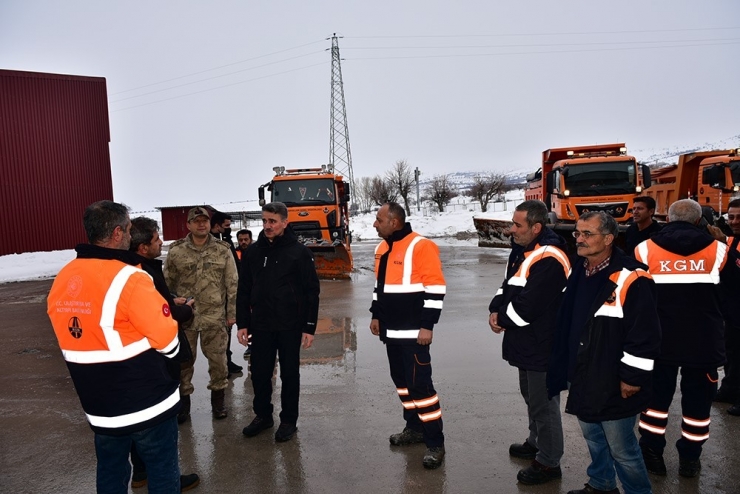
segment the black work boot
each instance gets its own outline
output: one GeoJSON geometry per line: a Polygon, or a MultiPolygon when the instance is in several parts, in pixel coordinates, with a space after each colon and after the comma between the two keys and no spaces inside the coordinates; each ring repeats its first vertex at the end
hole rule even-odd
{"type": "Polygon", "coordinates": [[[445,455],[445,449],[442,445],[442,447],[437,447],[427,448],[427,449],[423,458],[423,464],[424,468],[429,469],[435,469],[439,467],[443,463],[445,455]]]}
{"type": "Polygon", "coordinates": [[[645,445],[641,445],[642,454],[647,471],[655,475],[665,476],[667,473],[666,466],[662,454],[655,451],[645,445]]]}
{"type": "Polygon", "coordinates": [[[225,395],[225,390],[221,389],[222,390],[215,390],[211,392],[211,396],[212,414],[214,419],[222,419],[227,417],[227,411],[224,403],[225,395]]]}
{"type": "Polygon", "coordinates": [[[180,482],[181,486],[180,488],[180,492],[188,491],[198,486],[200,482],[199,476],[194,473],[186,475],[180,475],[180,482]]]}
{"type": "Polygon", "coordinates": [[[691,478],[696,477],[699,473],[701,469],[701,463],[699,459],[693,460],[679,458],[679,475],[683,477],[691,478]]]}
{"type": "Polygon", "coordinates": [[[261,432],[274,426],[274,422],[272,417],[268,418],[261,418],[258,416],[253,419],[253,420],[248,426],[243,429],[243,434],[247,437],[253,437],[261,432]]]}
{"type": "Polygon", "coordinates": [[[190,416],[191,402],[191,398],[189,394],[185,396],[181,396],[181,404],[180,411],[178,412],[177,421],[179,425],[189,420],[190,416]]]}
{"type": "Polygon", "coordinates": [[[545,483],[551,480],[562,478],[562,472],[560,466],[553,467],[549,467],[542,464],[535,460],[532,463],[528,468],[520,470],[517,476],[517,480],[523,484],[528,485],[536,485],[545,483]]]}
{"type": "Polygon", "coordinates": [[[393,434],[389,438],[390,444],[397,446],[410,445],[410,444],[423,443],[424,441],[423,433],[415,431],[407,427],[400,433],[393,434]]]}
{"type": "Polygon", "coordinates": [[[590,484],[585,484],[584,488],[582,489],[568,491],[568,494],[619,494],[619,490],[617,488],[607,491],[594,488],[590,484]]]}
{"type": "Polygon", "coordinates": [[[521,444],[514,444],[510,445],[509,452],[510,456],[526,459],[530,459],[534,460],[538,452],[538,448],[532,445],[526,440],[521,444]]]}

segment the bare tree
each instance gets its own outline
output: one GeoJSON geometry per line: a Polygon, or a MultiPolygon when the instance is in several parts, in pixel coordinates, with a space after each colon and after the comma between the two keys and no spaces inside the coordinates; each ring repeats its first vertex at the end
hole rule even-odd
{"type": "Polygon", "coordinates": [[[355,188],[354,198],[360,212],[365,213],[370,212],[374,203],[372,196],[372,179],[369,177],[362,177],[357,181],[358,187],[355,188]]]}
{"type": "Polygon", "coordinates": [[[443,212],[445,207],[452,199],[458,195],[453,184],[449,180],[447,175],[438,175],[433,177],[431,182],[426,187],[425,192],[427,200],[432,202],[437,205],[439,212],[443,212]]]}
{"type": "Polygon", "coordinates": [[[393,186],[395,192],[403,199],[407,215],[411,215],[409,196],[413,185],[415,181],[412,171],[406,160],[401,159],[397,161],[391,169],[385,173],[385,180],[393,186]]]}
{"type": "Polygon", "coordinates": [[[380,206],[388,202],[396,202],[398,195],[391,183],[377,175],[371,179],[371,192],[370,196],[374,204],[380,206]]]}
{"type": "Polygon", "coordinates": [[[479,175],[474,177],[473,185],[468,192],[467,195],[474,198],[480,202],[482,212],[486,212],[489,204],[495,197],[505,192],[505,175],[491,172],[489,175],[479,175]]]}

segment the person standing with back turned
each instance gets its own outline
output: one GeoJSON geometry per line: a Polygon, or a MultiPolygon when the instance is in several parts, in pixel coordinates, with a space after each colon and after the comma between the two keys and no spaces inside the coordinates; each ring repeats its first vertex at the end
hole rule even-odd
{"type": "Polygon", "coordinates": [[[442,415],[439,399],[433,385],[430,350],[433,337],[433,327],[439,320],[446,289],[438,248],[435,243],[412,231],[410,223],[406,222],[405,210],[397,203],[391,202],[383,205],[377,213],[374,226],[382,240],[375,250],[375,267],[376,281],[371,308],[372,317],[370,329],[386,346],[391,376],[404,409],[403,416],[407,424],[402,432],[391,435],[389,439],[392,445],[400,446],[424,442],[427,447],[422,463],[426,469],[436,469],[443,463],[445,455],[442,415]]]}
{"type": "Polygon", "coordinates": [[[129,252],[131,223],[126,206],[110,201],[100,201],[87,206],[83,220],[89,243],[76,246],[77,256],[58,273],[48,296],[48,313],[78,396],[95,436],[95,448],[97,460],[97,493],[127,494],[131,470],[128,458],[133,443],[148,470],[149,493],[180,493],[180,474],[178,460],[176,415],[180,406],[178,383],[167,371],[167,359],[177,358],[179,350],[177,323],[172,319],[168,302],[158,293],[150,276],[138,267],[138,255],[129,252]]]}

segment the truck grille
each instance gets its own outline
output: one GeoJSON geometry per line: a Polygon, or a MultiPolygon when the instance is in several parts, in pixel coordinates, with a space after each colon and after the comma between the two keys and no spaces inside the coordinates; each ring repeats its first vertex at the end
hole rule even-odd
{"type": "Polygon", "coordinates": [[[584,204],[576,205],[576,210],[579,217],[588,212],[595,212],[602,211],[616,218],[624,217],[628,211],[628,202],[618,203],[594,204],[584,204]]]}

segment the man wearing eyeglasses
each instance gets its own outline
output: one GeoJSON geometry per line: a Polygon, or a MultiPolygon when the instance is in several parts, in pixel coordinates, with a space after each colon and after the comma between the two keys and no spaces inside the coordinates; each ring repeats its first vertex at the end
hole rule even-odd
{"type": "Polygon", "coordinates": [[[562,477],[560,465],[564,447],[559,395],[548,398],[546,384],[546,372],[553,339],[555,317],[560,306],[567,278],[570,272],[570,263],[564,251],[565,241],[546,226],[548,210],[545,204],[537,200],[529,200],[517,205],[510,230],[512,245],[504,281],[489,306],[489,325],[494,333],[503,333],[502,358],[518,369],[520,390],[526,404],[529,422],[529,437],[521,444],[512,444],[509,449],[510,456],[532,460],[531,466],[518,472],[517,479],[525,485],[541,484],[562,477]]]}
{"type": "Polygon", "coordinates": [[[566,286],[565,297],[557,317],[555,339],[547,375],[548,395],[553,396],[565,389],[570,389],[565,411],[577,416],[592,459],[587,471],[588,482],[583,489],[573,490],[568,494],[618,493],[616,476],[621,482],[626,493],[651,493],[651,486],[634,429],[638,414],[646,408],[649,403],[653,363],[660,349],[660,328],[655,299],[655,284],[643,265],[613,246],[619,228],[614,218],[603,212],[590,212],[581,216],[574,231],[578,256],[566,286]]]}

